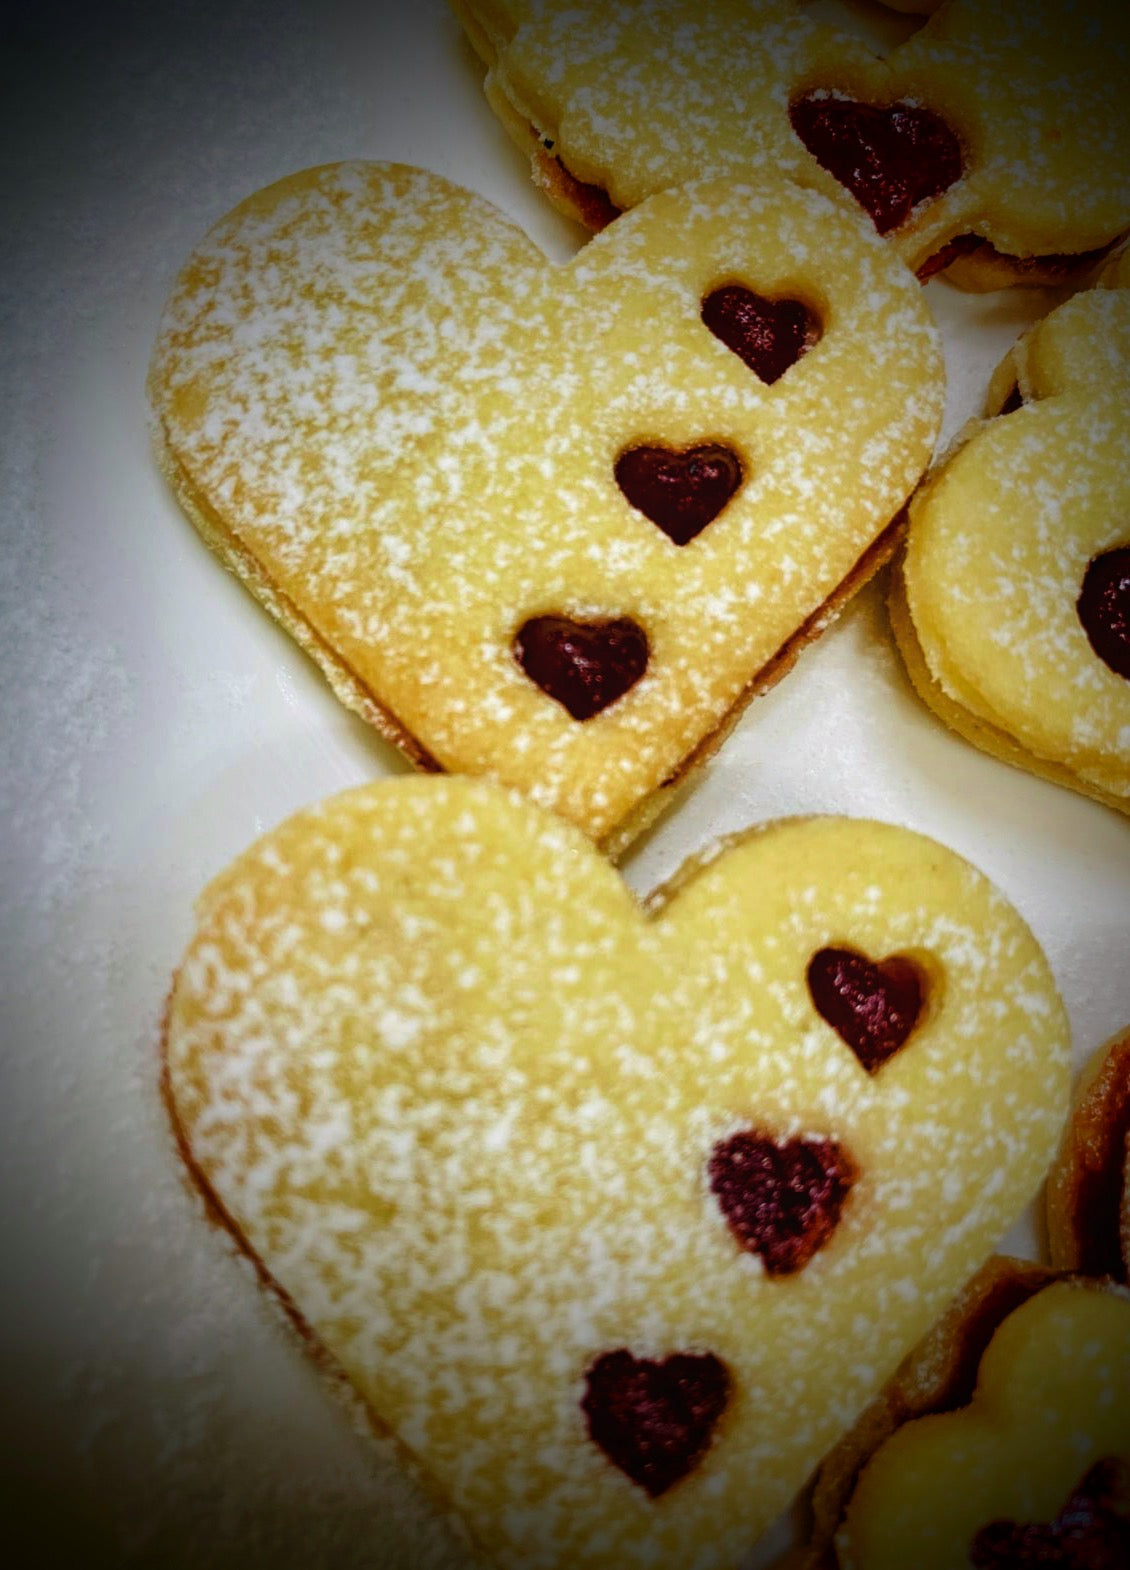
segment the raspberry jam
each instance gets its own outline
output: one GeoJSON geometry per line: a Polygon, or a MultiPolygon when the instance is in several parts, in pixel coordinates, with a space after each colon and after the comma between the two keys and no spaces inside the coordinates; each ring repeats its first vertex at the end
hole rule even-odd
{"type": "Polygon", "coordinates": [[[820,326],[815,316],[799,301],[791,299],[769,300],[738,284],[729,284],[712,291],[702,302],[701,319],[711,332],[746,364],[763,383],[773,384],[817,342],[820,336],[820,326]]]}
{"type": "Polygon", "coordinates": [[[893,956],[877,964],[851,949],[828,947],[817,952],[808,965],[807,978],[810,995],[818,1012],[849,1046],[868,1073],[873,1074],[905,1044],[921,1013],[924,992],[918,968],[905,957],[893,956]]]}
{"type": "Polygon", "coordinates": [[[900,227],[921,202],[937,197],[955,183],[963,173],[963,155],[959,139],[942,118],[930,110],[906,101],[883,107],[816,92],[798,100],[790,106],[790,118],[794,131],[817,162],[844,186],[868,212],[881,235],[900,227]]]}
{"type": "Polygon", "coordinates": [[[1078,615],[1093,652],[1116,674],[1130,681],[1130,547],[1120,547],[1096,556],[1088,565],[1076,606],[1078,615]]]}
{"type": "Polygon", "coordinates": [[[732,1383],[726,1367],[714,1354],[675,1353],[660,1361],[637,1358],[625,1348],[600,1355],[586,1373],[586,1392],[581,1402],[591,1438],[611,1462],[654,1499],[663,1494],[696,1466],[708,1449],[716,1425],[727,1404],[732,1383]]]}
{"type": "Polygon", "coordinates": [[[1038,1570],[1042,1567],[1057,1567],[1061,1570],[1126,1570],[1130,1563],[1130,1466],[1114,1457],[1097,1462],[1086,1474],[1057,1517],[1049,1523],[1020,1523],[1004,1520],[992,1522],[977,1533],[970,1546],[969,1564],[976,1570],[1038,1570]]]}
{"type": "Polygon", "coordinates": [[[846,1197],[858,1174],[846,1152],[832,1139],[793,1139],[777,1142],[753,1130],[744,1130],[715,1145],[708,1164],[710,1186],[731,1229],[742,1247],[760,1256],[770,1276],[790,1275],[802,1269],[835,1232],[846,1197]]]}
{"type": "Polygon", "coordinates": [[[681,451],[655,446],[637,446],[622,453],[615,465],[615,478],[626,499],[680,547],[690,542],[719,514],[742,483],[743,471],[737,455],[722,444],[705,444],[681,451]]]}
{"type": "Polygon", "coordinates": [[[623,696],[645,673],[649,654],[648,640],[642,628],[629,618],[598,621],[582,621],[559,615],[533,617],[522,625],[514,641],[514,654],[525,673],[549,696],[561,703],[575,720],[589,720],[623,696]]]}

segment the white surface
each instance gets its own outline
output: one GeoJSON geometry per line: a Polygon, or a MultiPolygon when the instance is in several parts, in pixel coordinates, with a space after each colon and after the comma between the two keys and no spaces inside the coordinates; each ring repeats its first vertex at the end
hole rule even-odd
{"type": "MultiPolygon", "coordinates": [[[[5,103],[5,148],[18,176],[3,234],[2,628],[3,1086],[0,1090],[5,1287],[0,1303],[8,1539],[26,1547],[21,1563],[225,1567],[458,1566],[451,1540],[339,1405],[182,1180],[157,1092],[159,1018],[170,973],[190,932],[192,897],[249,839],[302,803],[404,765],[334,701],[318,674],[208,554],[167,493],[147,451],[143,382],[149,346],[170,278],[204,227],[251,190],[304,165],[355,155],[423,163],[491,197],[561,261],[582,237],[544,207],[481,97],[479,65],[440,0],[407,8],[300,0],[187,6],[26,4],[5,103]]],[[[743,722],[710,771],[626,862],[632,885],[647,889],[715,835],[782,813],[830,810],[884,817],[931,833],[982,866],[1020,908],[1046,949],[1072,1016],[1080,1060],[1130,1017],[1130,824],[1106,809],[989,760],[951,736],[914,700],[894,652],[874,589],[743,722]]],[[[991,366],[1050,296],[966,300],[937,282],[928,291],[946,331],[953,380],[949,430],[978,407],[991,366]]],[[[1023,1224],[1011,1244],[1036,1246],[1023,1224]]]]}

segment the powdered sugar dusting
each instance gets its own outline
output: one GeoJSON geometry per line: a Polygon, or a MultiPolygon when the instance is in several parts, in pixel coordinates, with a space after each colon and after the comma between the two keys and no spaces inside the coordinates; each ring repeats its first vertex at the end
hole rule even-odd
{"type": "Polygon", "coordinates": [[[367,1399],[414,1451],[502,1567],[666,1565],[678,1570],[731,1566],[1030,1196],[1054,1147],[1066,1098],[1066,1025],[1045,962],[1025,926],[977,872],[930,841],[880,825],[827,818],[772,825],[727,848],[645,916],[616,874],[567,826],[482,783],[408,779],[359,790],[298,816],[250,851],[210,888],[172,998],[167,1044],[168,1088],[194,1161],[254,1249],[367,1399]],[[589,1443],[579,1402],[592,1359],[623,1345],[642,1358],[706,1349],[726,1362],[736,1389],[706,1460],[661,1502],[648,1500],[589,1443]],[[779,1139],[835,1137],[861,1170],[834,1237],[796,1277],[773,1281],[738,1247],[709,1191],[705,1167],[716,1141],[752,1125],[779,1139]],[[804,981],[808,958],[829,941],[918,957],[932,979],[927,1014],[909,1043],[873,1078],[814,1010],[804,981]]]}
{"type": "Polygon", "coordinates": [[[355,163],[306,172],[254,197],[217,226],[186,266],[170,301],[153,362],[151,388],[166,465],[189,511],[210,541],[326,667],[347,700],[448,770],[493,774],[605,839],[722,723],[760,669],[834,593],[905,499],[929,458],[943,400],[937,336],[914,280],[846,205],[777,180],[767,190],[714,182],[657,198],[598,238],[570,266],[551,270],[527,240],[478,199],[421,170],[355,163]],[[652,652],[645,679],[598,718],[581,726],[527,679],[512,654],[513,635],[529,616],[632,617],[645,628],[652,652]],[[682,550],[624,500],[612,473],[619,452],[642,441],[682,446],[721,440],[740,454],[748,480],[718,519],[682,550]],[[704,293],[729,279],[811,301],[825,325],[821,342],[772,387],[765,387],[698,319],[704,293]]]}
{"type": "Polygon", "coordinates": [[[1130,811],[1130,684],[1094,653],[1076,608],[1088,564],[1100,554],[1130,542],[1130,485],[1124,465],[1130,434],[1130,291],[1100,290],[1074,297],[1033,329],[1009,357],[1004,381],[1015,380],[1029,402],[1014,412],[981,425],[914,503],[904,575],[906,592],[922,657],[947,698],[1017,741],[1023,749],[1130,811]]]}
{"type": "Polygon", "coordinates": [[[576,179],[602,186],[620,207],[631,207],[659,188],[707,174],[781,171],[832,192],[839,189],[792,132],[789,104],[810,91],[884,105],[900,101],[924,105],[942,117],[962,141],[964,177],[935,200],[920,204],[892,239],[914,268],[959,235],[975,231],[1008,255],[1024,257],[1082,251],[1108,244],[1130,226],[1125,171],[1130,154],[1130,113],[1123,88],[1130,65],[1130,22],[1123,6],[1092,7],[1083,19],[1072,0],[1034,0],[986,5],[977,0],[947,0],[928,24],[880,60],[859,41],[818,21],[796,0],[615,0],[571,0],[567,5],[528,0],[466,1],[492,65],[487,91],[506,107],[516,134],[538,134],[576,179]]]}

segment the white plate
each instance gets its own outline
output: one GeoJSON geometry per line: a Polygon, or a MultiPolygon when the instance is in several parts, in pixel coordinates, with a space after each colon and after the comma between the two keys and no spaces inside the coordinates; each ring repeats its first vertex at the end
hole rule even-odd
{"type": "MultiPolygon", "coordinates": [[[[489,196],[562,261],[582,236],[545,207],[482,99],[480,67],[441,0],[405,7],[288,0],[180,7],[124,3],[53,8],[24,10],[6,146],[22,163],[18,208],[6,226],[5,300],[14,306],[4,354],[9,414],[2,487],[4,915],[3,1298],[6,1471],[18,1480],[4,1523],[35,1550],[25,1562],[190,1567],[454,1567],[465,1562],[453,1539],[337,1400],[182,1179],[157,1090],[159,1020],[169,976],[191,931],[193,895],[256,834],[313,799],[404,765],[335,702],[316,671],[209,555],[166,492],[148,452],[143,382],[150,342],[171,276],[207,225],[250,191],[298,167],[353,155],[422,163],[489,196]]],[[[893,651],[878,590],[869,590],[776,691],[753,707],[708,774],[625,864],[632,885],[645,890],[716,835],[778,814],[830,810],[889,818],[934,835],[979,864],[1021,909],[1047,951],[1071,1013],[1080,1060],[1130,1017],[1130,826],[1113,812],[987,759],[950,735],[914,699],[893,651]]],[[[1047,294],[970,300],[935,282],[928,293],[944,326],[952,376],[950,432],[978,407],[990,370],[1021,327],[1053,303],[1047,294]]],[[[1009,1241],[1031,1252],[1039,1240],[1026,1222],[1009,1241]]]]}

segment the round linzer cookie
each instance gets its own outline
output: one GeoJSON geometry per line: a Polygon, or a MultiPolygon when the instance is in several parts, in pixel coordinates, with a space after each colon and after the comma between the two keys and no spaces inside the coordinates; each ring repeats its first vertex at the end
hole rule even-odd
{"type": "Polygon", "coordinates": [[[1059,1153],[1049,1176],[1047,1202],[1049,1246],[1053,1263],[1061,1268],[1130,1285],[1130,1028],[1100,1048],[1081,1083],[1059,1153]]]}
{"type": "Polygon", "coordinates": [[[997,371],[990,389],[989,408],[1001,412],[974,427],[972,434],[919,491],[912,503],[906,552],[890,603],[897,641],[917,691],[954,730],[993,755],[1074,788],[1124,812],[1130,811],[1130,470],[1130,290],[1097,289],[1070,299],[1025,336],[997,371]]]}
{"type": "MultiPolygon", "coordinates": [[[[974,289],[1052,282],[1092,269],[1098,254],[1130,229],[1130,97],[1130,10],[1119,0],[1081,7],[1070,0],[946,0],[923,27],[880,59],[860,40],[814,19],[811,9],[797,0],[567,0],[455,0],[455,8],[488,68],[487,98],[518,143],[531,151],[535,178],[564,210],[594,229],[659,189],[709,173],[773,179],[781,173],[852,193],[922,277],[946,267],[953,282],[974,289]]],[[[902,9],[935,9],[913,1],[902,9]]]]}
{"type": "Polygon", "coordinates": [[[296,1317],[422,1467],[492,1563],[509,1570],[733,1569],[1034,1193],[1056,1145],[1068,1096],[1068,1027],[1046,963],[1021,918],[975,869],[936,843],[896,827],[832,817],[771,824],[707,852],[642,907],[602,855],[574,827],[483,780],[403,778],[349,793],[296,816],[255,845],[208,889],[166,1012],[165,1089],[183,1155],[194,1176],[296,1317]]]}
{"type": "Polygon", "coordinates": [[[1123,1291],[1018,1261],[997,1258],[984,1268],[820,1470],[814,1500],[816,1528],[810,1545],[789,1557],[790,1570],[1021,1570],[1057,1565],[1066,1570],[1117,1570],[1130,1563],[1130,1297],[1123,1291]]]}
{"type": "Polygon", "coordinates": [[[687,771],[710,755],[750,698],[771,684],[894,548],[900,510],[930,459],[944,396],[938,336],[913,278],[856,209],[778,179],[757,190],[717,181],[654,197],[559,268],[484,200],[420,169],[346,163],[297,174],[247,200],[212,230],[179,275],[166,310],[149,377],[159,457],[186,511],[214,549],[322,666],[338,694],[425,769],[492,775],[561,813],[614,853],[645,825],[687,771]]]}

